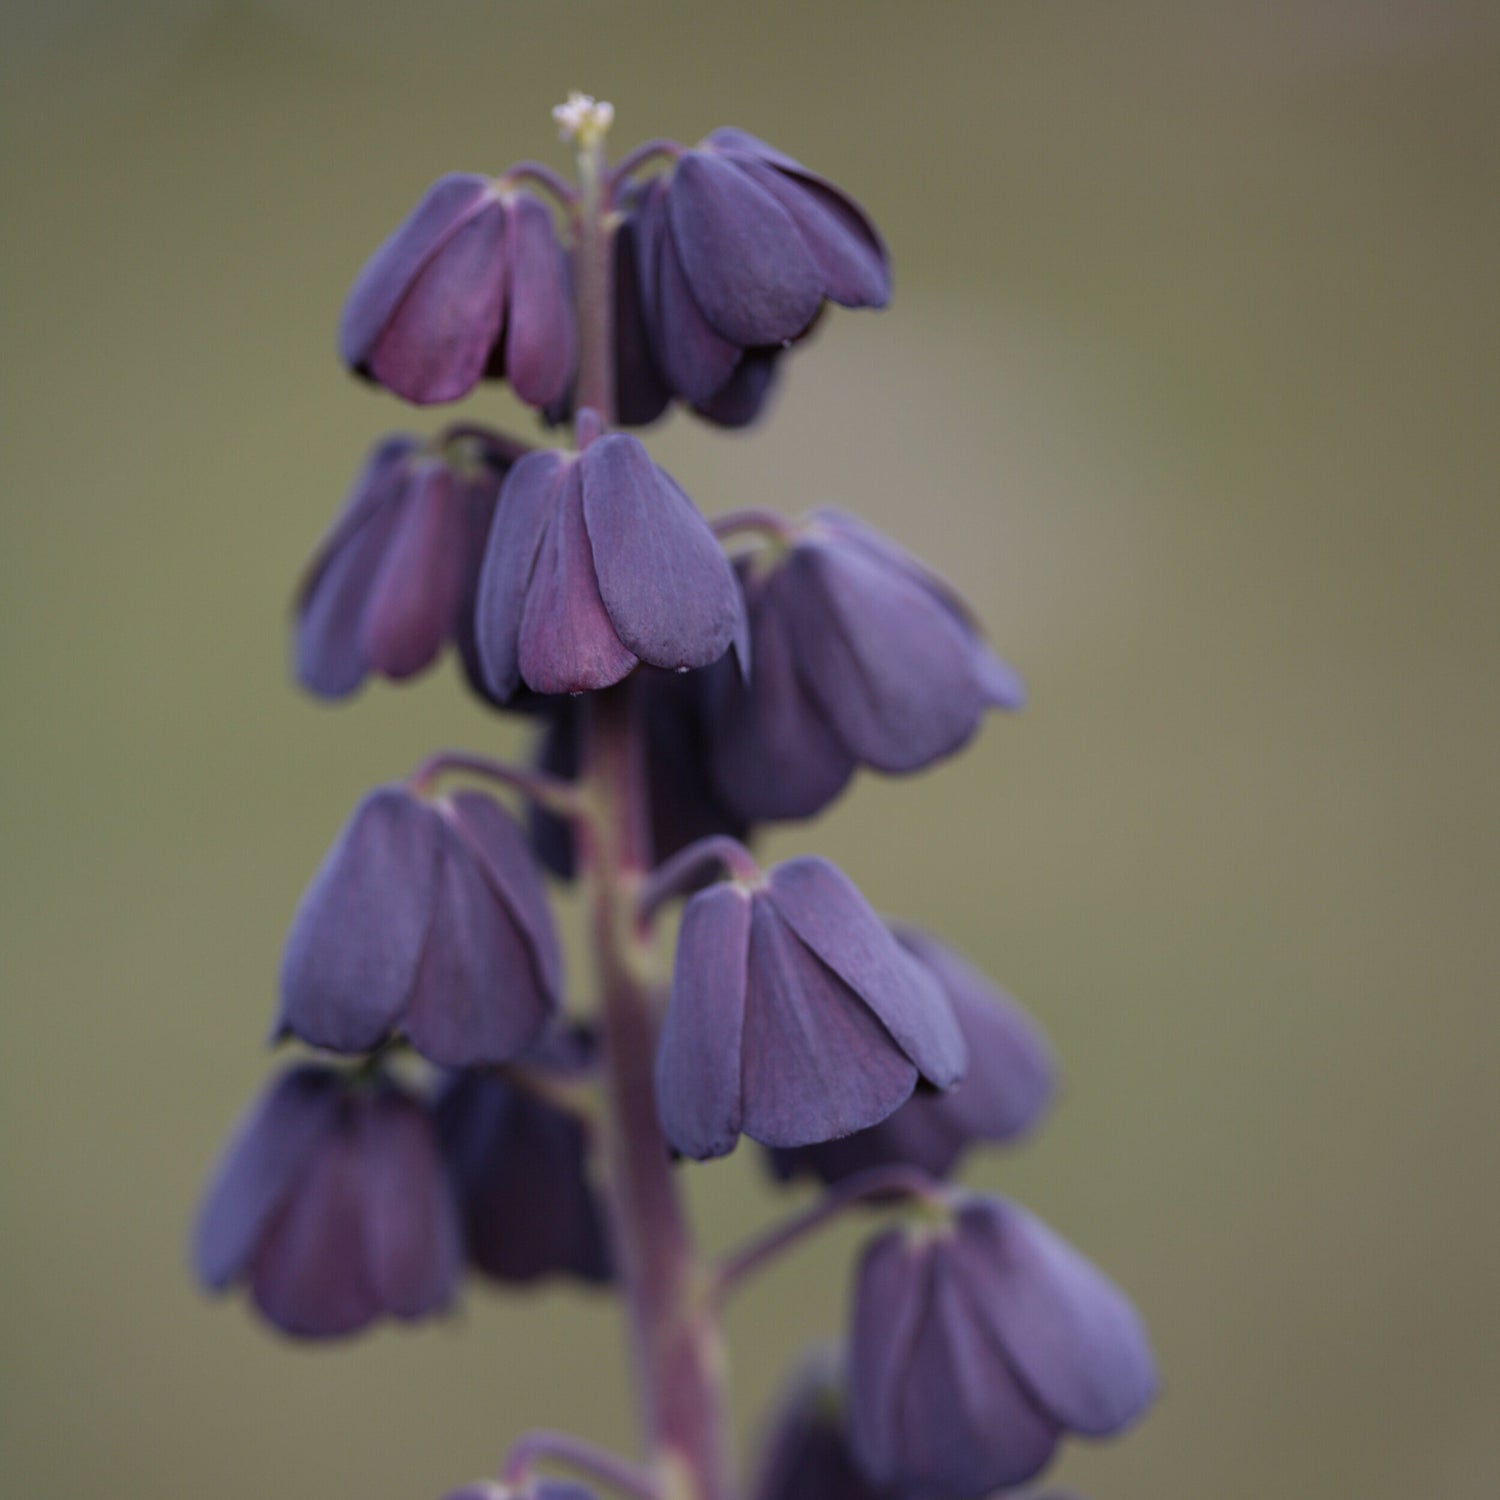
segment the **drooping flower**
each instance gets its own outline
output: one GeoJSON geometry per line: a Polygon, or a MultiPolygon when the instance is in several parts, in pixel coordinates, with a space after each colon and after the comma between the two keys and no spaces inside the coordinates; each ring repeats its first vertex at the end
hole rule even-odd
{"type": "Polygon", "coordinates": [[[468,790],[429,804],[402,786],[386,786],[369,793],[361,802],[303,898],[289,936],[282,966],[278,1035],[293,1034],[311,1045],[346,1053],[366,1052],[399,1031],[422,1055],[439,1064],[461,1067],[510,1061],[534,1041],[557,1010],[561,987],[560,950],[538,870],[520,826],[491,798],[468,790]]]}
{"type": "Polygon", "coordinates": [[[463,1256],[457,1211],[426,1107],[387,1078],[355,1078],[326,1067],[304,1064],[284,1072],[245,1116],[219,1163],[198,1217],[193,1246],[194,1269],[205,1286],[216,1291],[244,1282],[260,1312],[280,1330],[307,1338],[351,1334],[382,1315],[411,1320],[446,1308],[457,1286],[463,1256]]]}
{"type": "Polygon", "coordinates": [[[943,1092],[919,1092],[881,1123],[843,1139],[770,1154],[774,1171],[784,1179],[807,1172],[830,1184],[876,1167],[894,1164],[914,1165],[935,1178],[948,1174],[971,1144],[981,1141],[1006,1142],[1032,1129],[1050,1102],[1055,1086],[1055,1063],[1044,1035],[1023,1009],[957,954],[917,928],[895,924],[891,928],[901,946],[933,974],[951,1004],[967,1048],[968,1067],[962,1080],[943,1092]]]}
{"type": "Polygon", "coordinates": [[[578,455],[543,450],[529,454],[511,470],[502,492],[482,569],[475,620],[479,651],[488,684],[498,698],[507,700],[521,682],[538,693],[574,693],[606,687],[624,678],[641,662],[675,671],[706,666],[744,636],[743,604],[731,568],[708,526],[686,495],[631,436],[610,433],[593,441],[578,455]]]}
{"type": "Polygon", "coordinates": [[[532,1476],[514,1485],[494,1480],[483,1480],[464,1485],[447,1493],[442,1500],[596,1500],[594,1492],[577,1482],[550,1477],[532,1476]]]}
{"type": "MultiPolygon", "coordinates": [[[[708,680],[703,672],[672,673],[642,668],[634,679],[639,711],[643,720],[653,857],[661,862],[698,839],[718,834],[744,839],[749,826],[725,806],[707,772],[704,692],[708,680]]],[[[549,700],[536,764],[549,773],[572,781],[580,774],[580,706],[577,699],[549,700]]],[[[545,867],[562,878],[571,879],[574,872],[573,831],[568,822],[533,805],[530,822],[533,845],[545,867]]]]}
{"type": "Polygon", "coordinates": [[[513,189],[505,181],[472,174],[450,174],[439,179],[361,270],[346,301],[339,333],[340,355],[352,369],[414,403],[429,404],[461,399],[486,375],[506,378],[521,400],[543,409],[562,397],[572,379],[577,353],[577,337],[566,263],[548,207],[529,193],[513,189]]]}
{"type": "Polygon", "coordinates": [[[746,679],[719,673],[720,706],[712,727],[712,768],[724,801],[750,821],[810,817],[834,800],[859,765],[892,774],[913,772],[956,752],[973,736],[987,708],[1017,709],[1025,697],[1020,681],[988,648],[966,606],[946,584],[879,533],[841,512],[824,508],[794,524],[774,557],[753,552],[736,560],[749,618],[752,669],[746,679]]]}
{"type": "Polygon", "coordinates": [[[873,1484],[857,1465],[849,1447],[845,1424],[845,1402],[838,1350],[828,1348],[815,1350],[794,1376],[771,1421],[762,1448],[750,1494],[752,1500],[889,1500],[889,1491],[873,1484]]]}
{"type": "MultiPolygon", "coordinates": [[[[562,1273],[595,1283],[611,1279],[611,1259],[603,1209],[592,1176],[588,1138],[583,1123],[522,1077],[506,1077],[476,1069],[452,1074],[434,1107],[440,1138],[456,1184],[469,1258],[483,1272],[499,1281],[524,1282],[562,1273]]],[[[586,1039],[567,1032],[528,1054],[525,1062],[545,1082],[578,1076],[590,1051],[586,1039]]]]}
{"type": "Polygon", "coordinates": [[[406,434],[386,439],[374,449],[341,512],[310,563],[299,594],[296,623],[296,673],[303,686],[322,697],[339,698],[355,691],[370,673],[401,680],[426,669],[450,641],[461,640],[473,610],[480,565],[502,478],[519,450],[496,435],[472,428],[453,429],[430,445],[406,434]]]}
{"type": "Polygon", "coordinates": [[[1156,1391],[1154,1360],[1139,1315],[1118,1287],[1051,1230],[1020,1207],[1000,1199],[972,1197],[960,1204],[951,1226],[887,1230],[870,1244],[857,1271],[849,1365],[849,1427],[852,1449],[861,1467],[877,1483],[967,1500],[1030,1479],[1045,1466],[1064,1432],[1100,1436],[1120,1431],[1143,1413],[1156,1391]]]}
{"type": "Polygon", "coordinates": [[[685,906],[668,1008],[657,1058],[658,1102],[667,1139],[682,1153],[701,1160],[730,1152],[742,1132],[769,1146],[799,1146],[843,1136],[877,1123],[903,1103],[921,1081],[943,1089],[962,1076],[966,1052],[951,1006],[930,974],[902,950],[847,878],[826,860],[806,856],[772,868],[759,883],[731,882],[699,891],[685,906]]]}
{"type": "Polygon", "coordinates": [[[890,296],[888,257],[877,231],[857,204],[824,179],[744,132],[721,128],[695,148],[682,150],[669,171],[636,189],[629,203],[642,323],[647,332],[656,373],[671,391],[695,406],[710,402],[727,384],[748,349],[775,350],[808,332],[826,299],[851,307],[883,307],[890,296]]]}

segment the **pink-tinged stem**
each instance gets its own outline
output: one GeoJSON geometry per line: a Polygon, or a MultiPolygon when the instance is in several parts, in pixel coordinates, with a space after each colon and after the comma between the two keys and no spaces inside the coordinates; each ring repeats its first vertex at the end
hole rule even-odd
{"type": "Polygon", "coordinates": [[[638,918],[638,897],[650,860],[640,700],[629,681],[585,699],[585,787],[595,815],[579,828],[602,994],[606,1106],[605,1153],[614,1238],[632,1323],[639,1397],[652,1458],[672,1495],[699,1500],[729,1500],[731,1489],[720,1326],[678,1195],[669,1148],[659,1124],[654,1085],[657,1026],[648,981],[648,938],[638,918]]]}
{"type": "Polygon", "coordinates": [[[569,208],[576,203],[578,195],[572,184],[551,169],[540,163],[526,160],[509,168],[504,175],[507,181],[528,181],[550,193],[561,204],[569,208]]]}
{"type": "Polygon", "coordinates": [[[539,806],[559,816],[574,820],[582,816],[582,803],[575,784],[542,771],[518,767],[490,758],[460,752],[439,752],[422,761],[409,775],[406,782],[417,793],[427,792],[442,775],[460,773],[475,776],[518,790],[539,806]]]}
{"type": "Polygon", "coordinates": [[[736,1289],[806,1239],[856,1206],[912,1200],[946,1211],[952,1200],[951,1190],[913,1166],[893,1165],[869,1169],[835,1184],[810,1208],[794,1215],[721,1259],[712,1277],[712,1297],[721,1305],[736,1289]]]}
{"type": "Polygon", "coordinates": [[[694,842],[656,868],[642,887],[640,899],[640,919],[648,924],[663,904],[689,887],[706,871],[717,866],[736,879],[752,883],[760,878],[760,868],[748,849],[739,841],[727,835],[712,835],[694,842]]]}
{"type": "Polygon", "coordinates": [[[612,261],[612,230],[605,213],[606,174],[602,139],[581,146],[578,155],[580,182],[575,249],[576,302],[580,343],[579,369],[574,406],[594,409],[607,427],[613,422],[615,410],[614,367],[614,321],[612,261]]]}
{"type": "Polygon", "coordinates": [[[570,1434],[547,1430],[538,1430],[524,1434],[510,1449],[500,1476],[506,1485],[520,1485],[539,1463],[552,1462],[591,1477],[636,1500],[661,1500],[662,1490],[654,1475],[642,1467],[570,1434]]]}

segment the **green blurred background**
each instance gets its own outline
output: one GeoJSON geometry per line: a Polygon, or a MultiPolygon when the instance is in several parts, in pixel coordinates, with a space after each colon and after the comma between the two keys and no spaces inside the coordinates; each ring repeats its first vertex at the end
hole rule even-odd
{"type": "MultiPolygon", "coordinates": [[[[1491,5],[1308,3],[658,5],[10,0],[1,14],[4,536],[0,554],[4,942],[0,1492],[7,1496],[424,1497],[488,1469],[520,1428],[564,1423],[605,1442],[632,1443],[614,1307],[567,1291],[514,1299],[477,1288],[447,1325],[311,1350],[288,1346],[189,1284],[182,1246],[198,1187],[227,1127],[262,1078],[279,942],[297,894],[355,797],[439,744],[518,751],[517,734],[467,703],[451,672],[332,711],[297,695],[285,671],[287,601],[300,566],[378,433],[439,423],[347,379],[331,348],[339,301],[360,262],[438,172],[563,158],[547,110],[574,87],[615,101],[618,144],[739,124],[803,158],[863,198],[893,245],[899,293],[888,315],[832,316],[761,431],[729,441],[678,418],[650,441],[704,507],[851,505],[923,553],[968,593],[1035,695],[956,762],[908,784],[865,778],[824,823],[779,834],[773,853],[818,849],[844,864],[876,903],[945,932],[1033,1007],[1065,1059],[1066,1093],[1037,1144],[973,1164],[970,1180],[1021,1195],[1122,1280],[1149,1315],[1167,1384],[1154,1417],[1119,1445],[1071,1449],[1058,1474],[1098,1500],[1493,1496],[1500,1467],[1500,1226],[1497,1222],[1497,795],[1500,13],[1491,5]]],[[[734,1312],[735,1406],[748,1435],[799,1344],[840,1325],[851,1232],[779,1270],[734,1312]]],[[[687,1176],[706,1239],[722,1245],[760,1223],[774,1203],[751,1151],[687,1176]]],[[[465,410],[516,426],[525,415],[492,391],[465,410]]]]}

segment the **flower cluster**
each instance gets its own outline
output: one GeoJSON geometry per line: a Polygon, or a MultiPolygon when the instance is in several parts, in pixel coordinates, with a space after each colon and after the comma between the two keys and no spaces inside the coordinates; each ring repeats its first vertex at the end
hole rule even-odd
{"type": "Polygon", "coordinates": [[[844,872],[813,855],[762,868],[745,843],[762,824],[813,817],[844,790],[858,768],[909,775],[956,753],[991,710],[1020,708],[1024,691],[956,592],[894,542],[843,511],[742,511],[711,522],[625,427],[653,422],[675,404],[726,427],[749,424],[826,307],[881,308],[891,295],[887,250],[865,212],[835,185],[743,131],[718,129],[693,148],[657,140],[607,166],[609,107],[577,95],[556,116],[579,156],[576,188],[538,164],[439,178],[354,280],[338,338],[349,369],[416,405],[454,401],[496,377],[572,443],[532,446],[471,423],[379,442],[308,569],[295,611],[295,675],[315,695],[341,699],[373,676],[405,680],[453,648],[478,697],[537,724],[531,767],[446,751],[361,799],[302,897],[284,950],[273,1038],[317,1050],[276,1077],[226,1147],[199,1214],[192,1258],[207,1288],[243,1285],[266,1320],[290,1335],[322,1339],[450,1308],[466,1269],[512,1285],[558,1275],[617,1292],[632,1306],[645,1429],[642,1464],[551,1432],[522,1436],[494,1478],[452,1492],[452,1500],[588,1500],[591,1491],[543,1472],[558,1463],[637,1500],[729,1500],[721,1306],[744,1280],[827,1221],[860,1204],[886,1218],[857,1266],[847,1344],[795,1377],[757,1469],[755,1500],[968,1500],[1031,1480],[1067,1433],[1117,1433],[1150,1404],[1156,1377],[1141,1320],[1115,1285],[1025,1209],[947,1180],[974,1144],[1017,1140],[1037,1124],[1053,1096],[1054,1059],[1035,1021],[939,939],[876,913],[844,872]],[[676,1174],[734,1150],[743,1135],[760,1144],[777,1181],[814,1180],[821,1197],[744,1249],[707,1264],[684,1216],[676,1174]],[[580,883],[592,917],[598,992],[568,983],[544,872],[580,883]],[[669,982],[658,974],[660,913],[682,903],[669,982]]]}

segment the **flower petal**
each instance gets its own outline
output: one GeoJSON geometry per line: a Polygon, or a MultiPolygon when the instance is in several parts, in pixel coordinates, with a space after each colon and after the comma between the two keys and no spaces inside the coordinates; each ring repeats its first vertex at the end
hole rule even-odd
{"type": "Polygon", "coordinates": [[[643,264],[655,271],[656,349],[658,365],[672,388],[688,402],[706,401],[728,381],[741,356],[741,348],[715,331],[709,324],[690,289],[676,246],[665,223],[665,209],[650,210],[649,204],[642,212],[643,264]],[[656,236],[653,260],[644,260],[644,241],[652,235],[656,236]]]}
{"type": "Polygon", "coordinates": [[[536,197],[521,192],[505,199],[505,237],[508,277],[504,360],[506,377],[520,399],[535,407],[545,408],[565,395],[577,360],[577,339],[566,263],[558,243],[551,213],[536,197]]]}
{"type": "Polygon", "coordinates": [[[370,792],[360,803],[301,901],[286,945],[281,971],[280,1034],[293,1033],[309,1044],[347,1053],[367,1051],[383,1041],[397,1022],[413,990],[431,922],[442,835],[437,815],[403,788],[387,787],[370,792]]]}
{"type": "Polygon", "coordinates": [[[771,871],[767,897],[801,941],[861,998],[929,1082],[940,1088],[948,1088],[962,1076],[966,1061],[966,1049],[951,1006],[933,978],[905,953],[846,876],[826,860],[811,855],[782,863],[771,871]]]}
{"type": "Polygon", "coordinates": [[[639,441],[625,434],[611,434],[591,444],[579,462],[583,510],[599,592],[619,640],[638,658],[665,669],[701,668],[723,655],[743,620],[743,604],[731,567],[711,529],[681,489],[652,462],[639,441]]]}
{"type": "Polygon", "coordinates": [[[751,916],[749,894],[733,885],[718,885],[698,893],[686,904],[679,933],[671,994],[658,1049],[656,1072],[658,1103],[663,1129],[669,1142],[682,1154],[701,1160],[724,1155],[734,1148],[742,1127],[741,1074],[751,916]]]}

